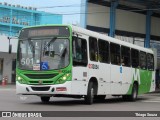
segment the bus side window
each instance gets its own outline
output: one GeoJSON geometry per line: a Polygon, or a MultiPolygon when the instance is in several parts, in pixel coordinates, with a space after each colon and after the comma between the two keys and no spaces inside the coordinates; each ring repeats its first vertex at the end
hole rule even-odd
{"type": "Polygon", "coordinates": [[[147,65],[146,64],[147,60],[146,62],[146,53],[141,51],[140,52],[140,68],[142,69],[146,69],[147,65]]]}
{"type": "Polygon", "coordinates": [[[148,53],[147,56],[147,66],[148,70],[149,70],[153,71],[154,69],[154,59],[153,55],[148,53]]]}
{"type": "Polygon", "coordinates": [[[103,63],[109,63],[110,62],[109,59],[109,43],[106,41],[99,39],[98,41],[99,55],[98,54],[99,58],[99,61],[103,63]]]}
{"type": "Polygon", "coordinates": [[[92,37],[89,37],[89,48],[90,60],[93,61],[98,61],[98,52],[97,43],[97,39],[92,37]]]}
{"type": "Polygon", "coordinates": [[[120,65],[120,45],[112,43],[110,43],[110,49],[111,59],[111,63],[116,65],[120,65]]]}
{"type": "Polygon", "coordinates": [[[132,67],[134,68],[138,68],[139,66],[139,51],[134,49],[131,49],[131,57],[132,67]]]}
{"type": "Polygon", "coordinates": [[[129,47],[121,46],[121,65],[130,67],[131,64],[130,59],[130,48],[129,47]]]}
{"type": "Polygon", "coordinates": [[[73,37],[72,46],[73,61],[73,65],[76,66],[87,66],[88,62],[87,55],[87,41],[86,40],[81,38],[73,37]]]}

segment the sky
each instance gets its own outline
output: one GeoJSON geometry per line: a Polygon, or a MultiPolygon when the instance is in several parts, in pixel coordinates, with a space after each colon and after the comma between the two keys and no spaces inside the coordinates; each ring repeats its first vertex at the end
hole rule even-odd
{"type": "Polygon", "coordinates": [[[80,9],[81,0],[0,0],[0,2],[4,3],[5,2],[9,3],[7,4],[18,5],[16,4],[21,5],[27,7],[29,6],[37,8],[37,10],[42,11],[53,13],[60,14],[64,15],[63,16],[63,24],[79,24],[80,26],[80,11],[81,7],[80,9]]]}

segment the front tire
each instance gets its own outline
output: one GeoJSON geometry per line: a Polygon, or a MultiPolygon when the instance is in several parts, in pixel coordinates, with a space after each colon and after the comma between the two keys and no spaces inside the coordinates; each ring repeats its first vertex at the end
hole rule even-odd
{"type": "Polygon", "coordinates": [[[51,97],[48,97],[44,96],[46,97],[41,97],[41,101],[44,103],[45,103],[49,102],[50,98],[51,97]]]}
{"type": "Polygon", "coordinates": [[[93,103],[94,95],[94,91],[93,82],[90,82],[88,86],[87,96],[86,94],[85,99],[86,104],[92,105],[91,104],[93,103]]]}

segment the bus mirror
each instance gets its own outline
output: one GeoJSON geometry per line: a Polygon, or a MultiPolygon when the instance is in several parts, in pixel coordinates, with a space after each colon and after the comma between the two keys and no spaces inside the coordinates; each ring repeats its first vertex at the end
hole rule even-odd
{"type": "Polygon", "coordinates": [[[12,50],[12,45],[10,43],[9,48],[9,54],[11,54],[12,50]]]}

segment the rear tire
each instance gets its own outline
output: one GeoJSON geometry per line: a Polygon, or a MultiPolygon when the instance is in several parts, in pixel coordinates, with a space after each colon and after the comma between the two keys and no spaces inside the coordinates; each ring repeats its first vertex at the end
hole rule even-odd
{"type": "Polygon", "coordinates": [[[93,82],[90,82],[88,86],[87,96],[86,94],[85,99],[86,104],[92,105],[91,104],[93,103],[94,95],[94,91],[95,91],[93,86],[93,82]]]}
{"type": "Polygon", "coordinates": [[[44,103],[45,103],[49,102],[50,98],[51,97],[41,97],[41,101],[44,103]]]}
{"type": "Polygon", "coordinates": [[[134,84],[132,88],[132,92],[131,95],[124,95],[121,97],[125,100],[130,101],[136,101],[138,94],[138,88],[137,84],[134,84]]]}

